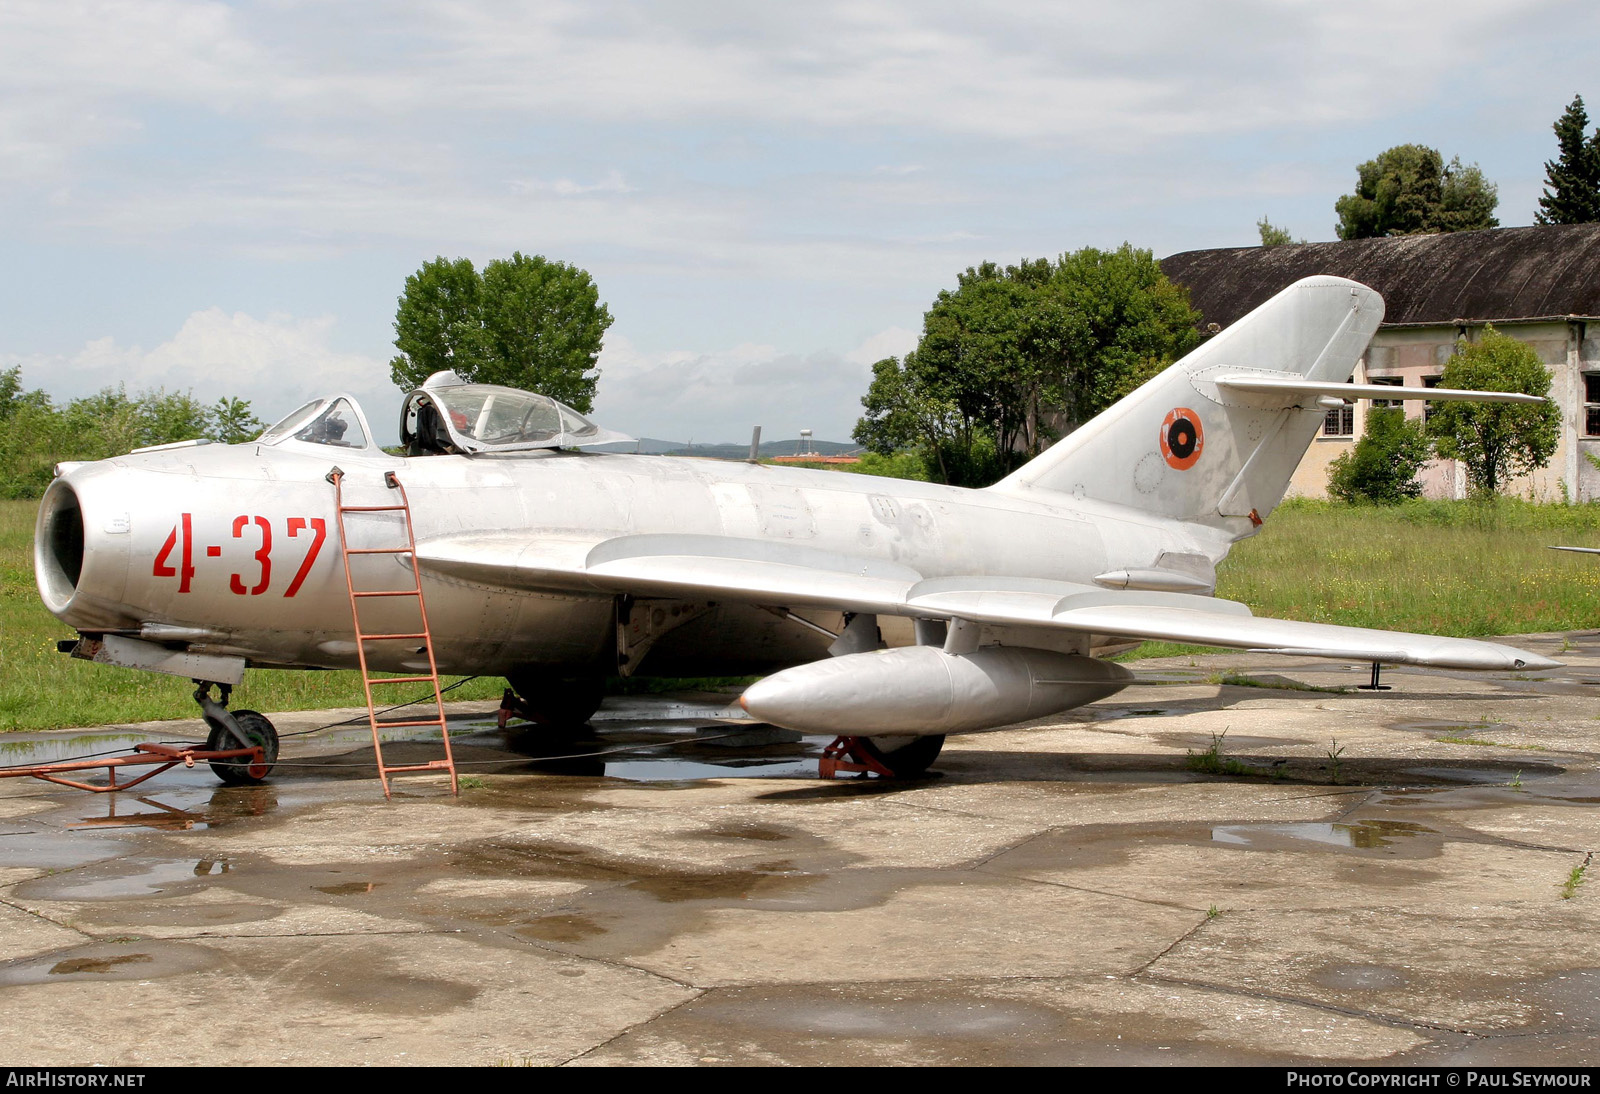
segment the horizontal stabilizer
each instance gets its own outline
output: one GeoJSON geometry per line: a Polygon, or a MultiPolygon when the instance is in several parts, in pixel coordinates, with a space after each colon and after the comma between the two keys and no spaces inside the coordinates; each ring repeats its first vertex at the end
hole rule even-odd
{"type": "Polygon", "coordinates": [[[1600,548],[1590,548],[1566,546],[1551,546],[1547,549],[1577,553],[1596,554],[1600,554],[1600,548]]]}
{"type": "Polygon", "coordinates": [[[1231,615],[1218,612],[1139,606],[1107,606],[1069,609],[1054,616],[1056,623],[1100,634],[1278,652],[1304,656],[1476,670],[1519,670],[1557,667],[1559,663],[1512,647],[1477,640],[1434,636],[1277,619],[1231,615]]]}
{"type": "Polygon", "coordinates": [[[1521,393],[1423,387],[1419,388],[1390,385],[1319,382],[1296,376],[1226,375],[1212,381],[1220,388],[1234,391],[1269,394],[1325,396],[1344,399],[1357,398],[1400,400],[1467,401],[1523,403],[1544,403],[1546,398],[1521,393]]]}

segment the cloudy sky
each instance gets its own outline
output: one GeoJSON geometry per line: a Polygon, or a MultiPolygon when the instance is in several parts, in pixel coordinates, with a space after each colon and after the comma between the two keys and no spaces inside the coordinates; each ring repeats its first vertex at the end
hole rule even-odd
{"type": "Polygon", "coordinates": [[[1588,1],[1217,0],[1190,2],[855,0],[845,3],[630,2],[3,0],[0,12],[0,367],[22,364],[24,381],[65,399],[110,384],[246,396],[267,419],[330,387],[356,392],[384,434],[400,398],[387,379],[395,302],[407,275],[437,254],[483,262],[521,249],[588,268],[615,317],[603,354],[595,418],[624,432],[677,439],[740,440],[759,422],[766,437],[848,438],[873,360],[909,349],[931,298],[968,264],[1130,242],[1157,253],[1254,243],[1261,215],[1309,240],[1334,239],[1334,199],[1353,188],[1357,163],[1398,142],[1425,143],[1480,166],[1499,187],[1502,225],[1530,224],[1554,142],[1549,126],[1577,92],[1600,114],[1600,6],[1588,1]]]}

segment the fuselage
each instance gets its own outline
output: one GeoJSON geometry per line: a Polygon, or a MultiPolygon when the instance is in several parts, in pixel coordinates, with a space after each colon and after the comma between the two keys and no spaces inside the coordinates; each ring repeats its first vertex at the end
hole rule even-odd
{"type": "MultiPolygon", "coordinates": [[[[1154,566],[1163,555],[1216,560],[1224,549],[1208,529],[1099,503],[1064,499],[1058,504],[986,491],[844,473],[713,460],[546,451],[503,456],[392,456],[370,446],[359,450],[287,439],[276,444],[206,445],[145,452],[70,468],[48,490],[40,514],[37,556],[40,589],[50,610],[80,631],[131,634],[269,665],[347,668],[356,664],[331,468],[343,469],[346,505],[377,504],[393,498],[382,477],[392,471],[406,486],[416,541],[471,532],[514,532],[530,538],[671,532],[781,541],[898,563],[928,577],[967,575],[1030,577],[1084,583],[1111,569],[1154,566]]],[[[617,604],[611,595],[513,590],[425,574],[423,584],[439,669],[448,672],[504,673],[522,664],[602,673],[617,669],[617,604]]],[[[829,637],[767,606],[696,604],[694,618],[657,642],[641,671],[678,673],[758,672],[823,657],[829,637]]],[[[395,514],[351,514],[346,520],[351,548],[404,544],[404,527],[395,514]]],[[[392,587],[410,579],[396,556],[356,556],[351,568],[358,587],[392,587]]],[[[415,651],[393,648],[377,655],[373,668],[415,668],[415,651]]],[[[911,628],[884,623],[890,645],[910,641],[911,628]]],[[[804,612],[824,629],[838,630],[838,613],[804,612]]],[[[1062,649],[1062,635],[1042,635],[1030,644],[1062,649]]]]}

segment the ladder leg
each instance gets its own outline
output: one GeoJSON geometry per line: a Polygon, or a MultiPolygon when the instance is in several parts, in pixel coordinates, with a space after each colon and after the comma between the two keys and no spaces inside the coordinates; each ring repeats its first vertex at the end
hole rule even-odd
{"type": "Polygon", "coordinates": [[[346,506],[343,496],[344,473],[336,467],[326,477],[335,487],[340,549],[343,561],[358,655],[379,777],[386,799],[392,799],[391,773],[440,770],[449,771],[452,793],[459,796],[459,781],[444,710],[436,660],[423,594],[409,502],[404,488],[394,471],[384,473],[384,486],[400,492],[400,505],[346,506]],[[427,676],[406,678],[431,681],[436,718],[380,723],[373,685],[387,682],[382,678],[375,679],[369,665],[367,645],[373,641],[392,641],[397,637],[420,638],[428,660],[427,676]],[[421,622],[414,635],[363,631],[359,604],[372,595],[356,591],[350,564],[351,554],[401,553],[409,554],[413,588],[380,595],[378,600],[413,599],[421,622]],[[439,725],[445,758],[422,764],[387,765],[383,757],[381,731],[385,724],[420,725],[439,725]],[[351,549],[344,516],[350,512],[398,512],[405,532],[406,546],[392,551],[377,548],[351,549]]]}

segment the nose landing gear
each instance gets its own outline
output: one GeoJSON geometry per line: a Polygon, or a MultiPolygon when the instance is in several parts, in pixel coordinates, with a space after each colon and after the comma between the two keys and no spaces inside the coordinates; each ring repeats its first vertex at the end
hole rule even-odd
{"type": "Polygon", "coordinates": [[[253,756],[232,756],[207,760],[213,772],[223,783],[230,785],[257,785],[266,779],[278,757],[279,741],[274,725],[259,712],[248,710],[227,711],[227,704],[231,694],[231,686],[196,680],[195,700],[201,706],[204,719],[210,728],[206,746],[208,751],[236,753],[240,749],[260,750],[253,756]],[[219,689],[219,700],[212,699],[210,693],[213,685],[219,689]]]}

